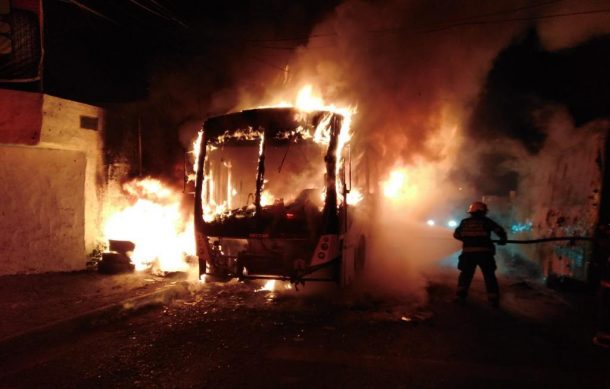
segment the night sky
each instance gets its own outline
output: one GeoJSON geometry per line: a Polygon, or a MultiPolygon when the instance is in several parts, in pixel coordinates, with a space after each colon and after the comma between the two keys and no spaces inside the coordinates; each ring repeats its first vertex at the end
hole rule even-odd
{"type": "Polygon", "coordinates": [[[77,2],[50,0],[44,2],[45,44],[45,88],[47,92],[86,102],[99,103],[145,99],[152,93],[151,86],[159,75],[175,72],[189,72],[189,66],[198,66],[198,70],[207,81],[206,88],[221,88],[230,85],[227,67],[249,55],[262,60],[250,60],[257,67],[281,67],[282,63],[265,63],[264,58],[272,50],[250,41],[256,39],[275,39],[279,37],[301,37],[305,41],[314,24],[326,13],[331,12],[337,1],[304,1],[292,2],[272,0],[262,1],[127,1],[82,0],[77,2]]]}

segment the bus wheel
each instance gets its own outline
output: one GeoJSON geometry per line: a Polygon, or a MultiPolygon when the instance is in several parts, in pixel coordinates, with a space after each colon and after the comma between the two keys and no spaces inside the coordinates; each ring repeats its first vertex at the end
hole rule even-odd
{"type": "MultiPolygon", "coordinates": [[[[233,279],[233,276],[232,276],[213,267],[208,267],[206,266],[205,281],[207,283],[225,283],[233,279]]],[[[204,265],[205,267],[205,261],[204,263],[203,261],[204,265]]]]}
{"type": "Polygon", "coordinates": [[[205,282],[208,283],[225,283],[230,281],[234,278],[229,276],[224,275],[210,274],[206,274],[205,277],[205,282]]]}
{"type": "Polygon", "coordinates": [[[366,257],[366,241],[365,237],[361,234],[355,253],[354,263],[355,271],[356,275],[359,275],[363,273],[365,267],[366,257]]]}

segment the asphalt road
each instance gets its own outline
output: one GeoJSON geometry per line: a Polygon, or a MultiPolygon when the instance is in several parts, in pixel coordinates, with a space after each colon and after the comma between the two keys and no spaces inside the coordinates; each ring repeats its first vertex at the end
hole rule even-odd
{"type": "Polygon", "coordinates": [[[592,314],[593,298],[585,295],[560,295],[529,283],[504,281],[503,307],[495,309],[486,304],[480,280],[476,280],[471,301],[465,306],[452,302],[453,287],[448,280],[430,281],[425,302],[410,300],[408,296],[376,294],[368,290],[339,291],[331,286],[326,292],[257,291],[253,284],[204,285],[189,298],[118,321],[97,326],[57,341],[21,345],[16,350],[0,350],[0,388],[53,387],[93,388],[98,387],[308,387],[429,387],[558,388],[563,387],[610,388],[610,352],[591,345],[594,322],[592,314]]]}

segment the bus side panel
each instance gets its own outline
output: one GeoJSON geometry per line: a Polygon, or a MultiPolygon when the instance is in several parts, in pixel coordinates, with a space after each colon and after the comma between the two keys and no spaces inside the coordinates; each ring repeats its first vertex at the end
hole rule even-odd
{"type": "Polygon", "coordinates": [[[347,286],[352,284],[356,276],[355,271],[355,258],[356,248],[358,243],[358,239],[351,234],[347,234],[341,239],[342,251],[341,264],[340,281],[339,279],[341,287],[347,286]]]}

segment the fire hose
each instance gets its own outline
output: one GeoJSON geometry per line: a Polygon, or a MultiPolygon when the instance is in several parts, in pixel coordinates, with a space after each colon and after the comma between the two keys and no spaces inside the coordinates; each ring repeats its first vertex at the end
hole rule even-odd
{"type": "Polygon", "coordinates": [[[509,239],[503,241],[499,239],[492,239],[492,242],[497,243],[502,242],[508,244],[531,244],[547,242],[558,241],[568,241],[572,242],[577,241],[592,241],[595,239],[592,237],[588,237],[574,236],[572,237],[554,237],[544,238],[525,240],[515,240],[509,239]]]}

